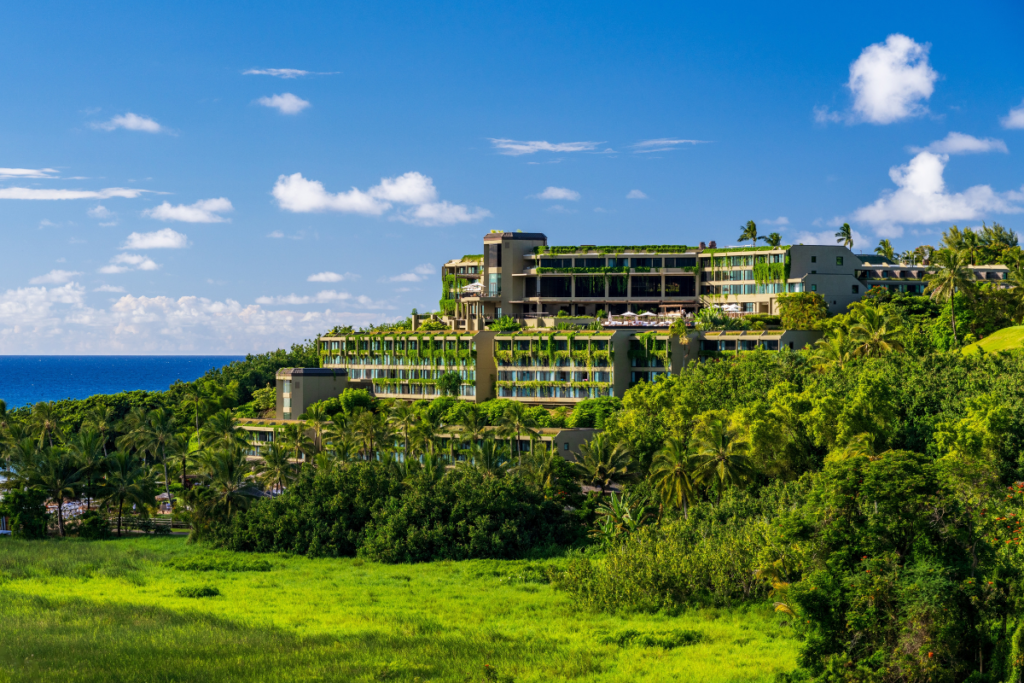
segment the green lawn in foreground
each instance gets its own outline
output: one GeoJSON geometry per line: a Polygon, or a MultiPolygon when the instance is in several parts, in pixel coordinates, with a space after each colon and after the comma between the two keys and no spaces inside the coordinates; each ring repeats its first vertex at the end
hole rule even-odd
{"type": "Polygon", "coordinates": [[[103,681],[483,681],[486,663],[505,681],[770,681],[776,672],[794,669],[797,644],[782,616],[773,614],[770,604],[750,608],[690,610],[679,616],[594,614],[575,609],[569,596],[544,583],[533,582],[541,563],[498,561],[443,562],[417,565],[379,565],[355,559],[319,560],[271,555],[243,555],[186,546],[182,538],[135,538],[106,542],[0,540],[0,683],[103,681]],[[186,557],[268,559],[273,568],[266,572],[180,571],[165,562],[186,557]],[[629,640],[629,630],[662,638],[687,630],[699,632],[704,641],[669,649],[609,642],[629,640]],[[210,598],[178,598],[177,588],[215,586],[222,595],[210,598]]]}
{"type": "Polygon", "coordinates": [[[1024,325],[1002,329],[979,341],[963,348],[962,353],[977,353],[980,348],[986,352],[991,353],[998,351],[1011,350],[1016,350],[1024,348],[1024,325]]]}

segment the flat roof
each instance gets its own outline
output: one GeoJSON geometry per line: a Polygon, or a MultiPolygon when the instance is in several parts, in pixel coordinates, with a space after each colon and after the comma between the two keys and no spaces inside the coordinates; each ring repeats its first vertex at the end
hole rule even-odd
{"type": "Polygon", "coordinates": [[[518,240],[526,240],[535,241],[540,240],[545,241],[548,239],[544,233],[509,232],[493,232],[485,235],[483,240],[503,240],[507,239],[518,240]]]}
{"type": "Polygon", "coordinates": [[[307,375],[330,376],[347,375],[347,370],[343,369],[317,368],[282,368],[277,371],[277,375],[307,375]]]}

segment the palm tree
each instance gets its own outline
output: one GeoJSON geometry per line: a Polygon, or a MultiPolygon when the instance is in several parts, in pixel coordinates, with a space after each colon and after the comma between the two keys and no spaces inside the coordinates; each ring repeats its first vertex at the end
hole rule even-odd
{"type": "Polygon", "coordinates": [[[75,457],[64,448],[46,446],[37,458],[31,475],[34,482],[34,488],[43,492],[57,504],[58,532],[61,537],[65,536],[65,525],[63,511],[63,506],[66,500],[76,498],[83,485],[86,472],[75,457]]]}
{"type": "Polygon", "coordinates": [[[314,448],[318,452],[323,450],[324,431],[326,426],[331,422],[323,403],[318,402],[307,408],[306,413],[307,417],[305,421],[306,428],[312,431],[312,436],[314,448]]]}
{"type": "Polygon", "coordinates": [[[526,461],[525,471],[538,488],[543,489],[552,487],[564,460],[555,449],[549,448],[547,444],[541,444],[535,448],[532,448],[526,461]]]}
{"type": "Polygon", "coordinates": [[[101,440],[102,449],[105,456],[107,455],[107,445],[114,430],[115,420],[115,412],[112,408],[104,406],[94,406],[85,413],[82,424],[83,428],[88,428],[97,433],[101,440]]]}
{"type": "Polygon", "coordinates": [[[103,450],[102,437],[96,432],[90,429],[86,429],[81,431],[71,439],[69,444],[71,452],[74,454],[83,470],[86,481],[82,488],[87,498],[87,510],[90,510],[97,476],[102,474],[105,467],[106,456],[103,450]]]}
{"type": "Polygon", "coordinates": [[[259,489],[248,481],[252,469],[246,459],[244,449],[235,447],[211,452],[202,458],[201,465],[204,471],[204,480],[209,497],[206,502],[210,505],[210,511],[226,522],[239,510],[247,508],[253,498],[260,495],[259,489]]]}
{"type": "Polygon", "coordinates": [[[758,239],[757,226],[753,220],[747,222],[745,226],[741,227],[742,232],[739,238],[740,241],[750,240],[755,247],[758,239]]]}
{"type": "MultiPolygon", "coordinates": [[[[263,451],[263,460],[256,467],[257,477],[262,484],[271,491],[279,493],[294,480],[296,473],[296,465],[291,461],[289,452],[278,443],[272,443],[263,451]]],[[[326,454],[326,450],[320,454],[326,454]]]]}
{"type": "Polygon", "coordinates": [[[59,431],[60,422],[57,413],[55,404],[52,402],[38,402],[33,406],[30,418],[30,424],[38,431],[40,448],[42,448],[44,442],[48,442],[49,446],[53,448],[53,434],[59,431]]]}
{"type": "Polygon", "coordinates": [[[777,232],[773,232],[765,236],[760,237],[768,246],[775,247],[780,247],[782,240],[782,236],[777,232]]]}
{"type": "Polygon", "coordinates": [[[420,419],[419,413],[411,403],[402,401],[395,404],[390,412],[389,419],[393,427],[398,431],[402,433],[404,441],[404,457],[409,458],[410,454],[410,439],[409,434],[410,430],[420,419]]]}
{"type": "Polygon", "coordinates": [[[523,432],[532,435],[538,433],[534,430],[538,426],[534,417],[528,413],[525,405],[513,401],[506,406],[500,420],[500,426],[507,436],[515,435],[515,450],[518,455],[518,464],[522,465],[522,454],[520,448],[520,440],[523,432]]]}
{"type": "Polygon", "coordinates": [[[202,449],[200,430],[200,419],[212,412],[220,405],[208,383],[199,380],[184,385],[182,404],[194,410],[195,424],[195,435],[197,440],[198,450],[202,449]]]}
{"type": "Polygon", "coordinates": [[[237,447],[246,448],[248,443],[245,431],[238,429],[238,422],[230,409],[223,409],[210,416],[200,432],[209,449],[229,449],[237,447]]]}
{"type": "Polygon", "coordinates": [[[899,260],[901,264],[914,266],[916,258],[916,252],[909,250],[904,250],[899,256],[899,260]]]}
{"type": "Polygon", "coordinates": [[[883,257],[887,263],[893,263],[895,260],[895,256],[894,249],[889,239],[882,239],[879,243],[875,250],[875,254],[883,257]]]}
{"type": "Polygon", "coordinates": [[[935,251],[934,247],[927,245],[922,245],[915,248],[914,252],[917,262],[924,264],[929,263],[932,255],[935,251]]]}
{"type": "Polygon", "coordinates": [[[857,345],[854,354],[865,357],[880,357],[895,351],[899,352],[904,350],[904,345],[896,338],[897,330],[891,328],[891,320],[874,307],[863,307],[856,317],[856,324],[851,327],[850,334],[853,342],[857,345]]]}
{"type": "Polygon", "coordinates": [[[694,461],[693,455],[689,452],[684,441],[671,437],[654,456],[650,476],[651,481],[661,494],[663,501],[669,502],[682,511],[684,518],[688,518],[688,508],[692,501],[694,461]]]}
{"type": "Polygon", "coordinates": [[[825,371],[834,366],[842,369],[851,357],[851,346],[849,337],[840,329],[834,336],[817,340],[811,349],[809,357],[810,363],[821,371],[825,371]]]}
{"type": "Polygon", "coordinates": [[[938,266],[937,270],[924,276],[924,280],[928,283],[926,288],[925,293],[935,300],[945,300],[949,302],[954,343],[958,343],[957,338],[955,311],[955,296],[958,291],[971,298],[973,293],[974,277],[966,262],[966,257],[960,252],[943,249],[936,252],[933,256],[933,262],[938,266]]]}
{"type": "Polygon", "coordinates": [[[487,438],[480,443],[474,443],[470,449],[470,456],[473,466],[481,470],[485,476],[498,477],[502,475],[507,467],[506,449],[493,439],[487,438]]]}
{"type": "Polygon", "coordinates": [[[148,411],[142,406],[135,406],[129,410],[119,425],[119,430],[123,433],[114,441],[117,448],[122,451],[142,452],[145,460],[146,431],[148,427],[149,415],[148,411]]]}
{"type": "Polygon", "coordinates": [[[462,438],[467,440],[471,448],[483,434],[486,426],[486,420],[476,408],[468,404],[461,412],[460,426],[462,427],[462,438]]]}
{"type": "Polygon", "coordinates": [[[312,440],[308,435],[301,423],[292,423],[275,430],[274,444],[280,443],[289,452],[292,459],[298,462],[304,461],[306,454],[311,455],[316,451],[312,440]]]}
{"type": "Polygon", "coordinates": [[[121,536],[123,514],[125,503],[130,504],[143,513],[156,505],[155,494],[157,485],[142,459],[135,455],[122,452],[114,452],[107,458],[106,474],[98,492],[106,510],[115,505],[117,509],[117,536],[121,536]]]}
{"type": "Polygon", "coordinates": [[[179,437],[175,429],[173,415],[160,407],[150,412],[142,433],[142,450],[150,454],[156,463],[160,464],[163,469],[165,492],[169,507],[173,504],[169,488],[169,482],[168,461],[173,451],[176,455],[181,453],[177,448],[179,437]]]}
{"type": "Polygon", "coordinates": [[[412,432],[412,436],[414,447],[424,454],[434,455],[438,437],[438,427],[428,420],[424,419],[415,425],[412,432]]]}
{"type": "Polygon", "coordinates": [[[698,449],[695,458],[696,465],[695,470],[697,482],[706,483],[715,483],[718,491],[717,499],[719,503],[724,488],[729,485],[738,485],[753,473],[753,464],[746,454],[749,447],[748,443],[738,431],[730,428],[724,418],[712,418],[695,436],[698,449]]]}
{"type": "Polygon", "coordinates": [[[845,222],[835,234],[838,243],[840,243],[847,248],[852,250],[854,243],[851,226],[845,222]]]}
{"type": "Polygon", "coordinates": [[[177,434],[175,440],[168,445],[165,456],[170,464],[176,469],[180,463],[181,481],[181,485],[184,490],[188,490],[187,470],[190,456],[197,459],[201,454],[201,452],[193,449],[189,432],[187,432],[177,434]]]}
{"type": "Polygon", "coordinates": [[[354,426],[354,431],[361,443],[364,459],[373,459],[376,454],[376,440],[380,430],[380,419],[377,414],[371,411],[363,411],[359,415],[354,426]]]}
{"type": "Polygon", "coordinates": [[[606,433],[602,432],[597,434],[588,442],[583,443],[579,448],[582,459],[574,464],[581,474],[584,482],[600,488],[602,495],[612,483],[623,481],[629,477],[628,467],[631,462],[631,456],[625,445],[620,443],[613,443],[606,433]]]}

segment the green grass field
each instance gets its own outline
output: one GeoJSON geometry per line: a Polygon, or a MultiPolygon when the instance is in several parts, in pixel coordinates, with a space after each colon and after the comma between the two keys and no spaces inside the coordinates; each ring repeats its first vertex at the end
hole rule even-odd
{"type": "Polygon", "coordinates": [[[0,682],[148,681],[620,681],[770,681],[777,672],[794,669],[798,644],[784,620],[767,605],[735,609],[695,609],[677,615],[597,615],[576,609],[570,597],[542,581],[544,563],[497,561],[443,562],[419,565],[379,565],[355,559],[321,560],[271,555],[244,555],[187,546],[182,538],[137,538],[106,542],[0,540],[0,682]],[[183,598],[177,593],[207,587],[219,590],[217,597],[183,598]],[[269,571],[234,571],[255,560],[269,560],[269,571]]]}
{"type": "Polygon", "coordinates": [[[989,353],[1000,351],[1013,350],[1018,350],[1024,348],[1024,326],[1017,326],[999,330],[986,338],[963,348],[962,353],[976,353],[981,349],[989,353]]]}

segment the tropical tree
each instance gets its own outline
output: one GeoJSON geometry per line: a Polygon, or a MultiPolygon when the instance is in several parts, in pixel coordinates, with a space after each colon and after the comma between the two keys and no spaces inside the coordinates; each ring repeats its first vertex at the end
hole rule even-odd
{"type": "Polygon", "coordinates": [[[220,398],[210,383],[200,380],[191,383],[185,384],[183,390],[182,406],[190,408],[194,412],[195,428],[195,434],[200,451],[202,448],[202,444],[200,432],[201,420],[220,407],[220,398]]]}
{"type": "Polygon", "coordinates": [[[65,501],[76,498],[84,484],[85,470],[74,455],[67,448],[45,446],[37,456],[31,474],[34,488],[46,494],[57,506],[58,532],[61,537],[65,536],[65,524],[63,508],[65,501]]]}
{"type": "MultiPolygon", "coordinates": [[[[296,478],[296,464],[291,461],[290,452],[277,443],[272,443],[262,451],[263,460],[256,466],[257,479],[270,491],[280,493],[296,478]]],[[[326,450],[320,454],[327,454],[326,450]]]]}
{"type": "Polygon", "coordinates": [[[238,447],[244,448],[248,445],[247,434],[244,430],[238,429],[238,423],[237,419],[230,409],[223,409],[210,416],[205,425],[201,428],[202,442],[206,444],[208,449],[230,449],[238,447]]]}
{"type": "Polygon", "coordinates": [[[193,447],[190,436],[191,435],[187,432],[177,434],[175,439],[166,447],[166,452],[165,456],[170,466],[177,470],[180,465],[180,482],[183,489],[188,489],[188,467],[190,458],[198,458],[202,453],[193,447]]]}
{"type": "Polygon", "coordinates": [[[236,447],[206,453],[201,460],[201,465],[205,487],[209,493],[204,501],[208,507],[206,512],[211,513],[222,521],[227,522],[240,510],[247,508],[253,499],[261,494],[259,489],[248,480],[253,471],[246,458],[244,450],[236,447]]]}
{"type": "Polygon", "coordinates": [[[127,504],[134,506],[140,513],[145,514],[156,505],[155,494],[157,485],[142,458],[136,455],[122,452],[114,452],[107,459],[105,466],[105,474],[102,485],[98,488],[98,496],[106,510],[116,506],[117,514],[117,536],[121,536],[124,507],[127,504]]]}
{"type": "Polygon", "coordinates": [[[303,423],[294,423],[285,425],[275,430],[274,443],[279,444],[289,452],[291,458],[297,462],[302,462],[306,456],[315,453],[315,447],[313,442],[306,432],[303,423]]]}
{"type": "Polygon", "coordinates": [[[305,425],[313,434],[312,438],[315,450],[319,452],[323,450],[324,434],[325,429],[330,423],[330,417],[328,416],[326,407],[322,402],[318,402],[306,409],[306,416],[305,425]]]}
{"type": "Polygon", "coordinates": [[[682,510],[684,518],[688,518],[688,510],[693,498],[693,487],[694,459],[683,439],[668,438],[660,450],[655,453],[652,463],[649,478],[661,495],[663,503],[668,503],[682,510]]]}
{"type": "Polygon", "coordinates": [[[534,435],[538,432],[534,431],[538,426],[536,420],[528,411],[524,404],[517,402],[510,402],[505,408],[500,419],[500,426],[505,435],[509,437],[515,434],[515,450],[518,456],[518,464],[522,465],[522,453],[520,449],[520,441],[522,434],[534,435]]]}
{"type": "Polygon", "coordinates": [[[891,320],[876,307],[862,307],[857,315],[856,322],[850,329],[850,336],[855,345],[854,354],[865,357],[880,357],[892,352],[899,352],[904,350],[903,344],[897,338],[899,329],[894,329],[891,320]]]}
{"type": "Polygon", "coordinates": [[[564,461],[557,451],[548,447],[546,443],[532,448],[524,464],[524,472],[535,485],[542,490],[553,486],[564,461]]]}
{"type": "Polygon", "coordinates": [[[591,440],[580,445],[579,449],[581,458],[575,465],[585,483],[592,485],[600,488],[602,495],[613,483],[625,481],[630,475],[628,469],[631,462],[631,456],[626,446],[621,443],[614,443],[607,433],[602,432],[595,435],[591,440]]]}
{"type": "Polygon", "coordinates": [[[768,246],[775,247],[779,247],[782,242],[782,236],[777,232],[773,232],[765,236],[760,237],[766,244],[768,246]]]}
{"type": "Polygon", "coordinates": [[[753,464],[748,456],[749,444],[744,435],[737,430],[730,427],[725,417],[712,417],[699,429],[695,430],[694,439],[696,443],[695,464],[695,479],[701,483],[716,486],[718,503],[724,490],[728,486],[737,486],[753,474],[753,464]]]}
{"type": "Polygon", "coordinates": [[[119,431],[123,433],[114,442],[120,451],[142,452],[145,461],[146,432],[148,428],[149,413],[143,406],[133,406],[119,423],[119,431]]]}
{"type": "Polygon", "coordinates": [[[402,433],[404,442],[404,448],[403,453],[407,459],[410,454],[410,431],[420,420],[420,416],[414,405],[408,402],[400,401],[395,403],[390,412],[388,418],[392,426],[398,431],[402,433]]]}
{"type": "Polygon", "coordinates": [[[87,510],[90,510],[97,477],[101,477],[104,471],[106,463],[106,456],[103,449],[102,438],[99,434],[91,429],[83,429],[68,442],[71,451],[77,459],[80,466],[84,471],[84,483],[81,490],[86,496],[87,510]]]}
{"type": "Polygon", "coordinates": [[[53,446],[53,434],[59,431],[60,422],[54,402],[38,402],[33,406],[29,421],[33,428],[37,431],[40,447],[41,449],[45,441],[52,448],[53,446]]]}
{"type": "Polygon", "coordinates": [[[173,504],[169,488],[169,481],[168,462],[172,453],[179,455],[178,446],[179,436],[175,429],[173,415],[161,408],[157,408],[150,412],[142,434],[142,449],[153,457],[154,461],[162,466],[163,472],[163,478],[168,505],[173,504]]]}
{"type": "Polygon", "coordinates": [[[411,435],[414,447],[424,454],[435,455],[435,451],[439,432],[438,427],[433,423],[426,419],[421,419],[414,427],[411,435]]]}
{"type": "Polygon", "coordinates": [[[817,340],[809,352],[809,360],[812,365],[822,371],[835,367],[842,369],[851,357],[852,346],[849,337],[840,329],[835,335],[817,340]]]}
{"type": "Polygon", "coordinates": [[[901,264],[914,266],[916,259],[916,253],[910,250],[906,250],[901,252],[899,256],[899,260],[901,264]]]}
{"type": "Polygon", "coordinates": [[[107,445],[114,430],[116,419],[115,411],[111,408],[106,406],[94,406],[85,413],[82,424],[82,428],[87,428],[93,431],[99,435],[104,456],[107,456],[107,445]]]}
{"type": "Polygon", "coordinates": [[[954,343],[958,343],[954,302],[956,293],[960,292],[973,299],[974,277],[968,266],[966,257],[960,252],[944,249],[936,252],[933,256],[933,264],[937,266],[936,270],[924,276],[924,280],[928,283],[924,293],[939,301],[948,301],[950,306],[951,320],[954,343]]]}
{"type": "Polygon", "coordinates": [[[932,255],[936,250],[930,245],[920,245],[914,249],[915,261],[924,264],[930,262],[932,255]]]}
{"type": "Polygon", "coordinates": [[[895,260],[895,254],[894,249],[889,239],[884,239],[879,242],[879,246],[875,248],[875,254],[883,257],[887,263],[893,263],[895,260]]]}
{"type": "Polygon", "coordinates": [[[504,474],[508,464],[507,455],[507,449],[493,439],[487,438],[481,442],[472,444],[470,448],[470,458],[473,466],[482,471],[485,476],[498,477],[504,474]]]}
{"type": "Polygon", "coordinates": [[[754,221],[748,221],[745,226],[741,226],[742,231],[738,241],[744,242],[742,241],[750,240],[755,247],[758,239],[757,227],[754,221]]]}
{"type": "Polygon", "coordinates": [[[838,243],[840,243],[847,248],[852,250],[854,245],[853,234],[851,227],[848,223],[844,223],[835,234],[838,243]]]}

